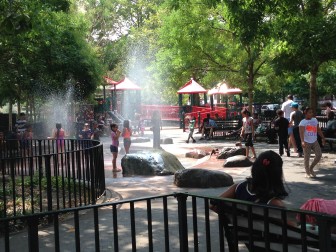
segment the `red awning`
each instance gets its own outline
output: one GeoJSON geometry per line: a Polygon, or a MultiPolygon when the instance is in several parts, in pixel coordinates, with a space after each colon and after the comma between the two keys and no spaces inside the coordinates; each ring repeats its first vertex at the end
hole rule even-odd
{"type": "Polygon", "coordinates": [[[210,95],[221,94],[225,95],[232,94],[230,95],[238,94],[242,93],[242,90],[238,88],[228,88],[228,86],[225,82],[221,82],[217,84],[216,87],[215,87],[208,91],[209,96],[210,95]]]}
{"type": "Polygon", "coordinates": [[[105,81],[106,79],[107,84],[112,85],[116,85],[120,83],[120,82],[115,81],[110,78],[106,76],[104,76],[105,81]]]}
{"type": "Polygon", "coordinates": [[[186,94],[203,93],[207,93],[207,90],[205,89],[199,84],[191,78],[191,80],[186,83],[177,93],[180,94],[186,94]]]}
{"type": "MultiPolygon", "coordinates": [[[[116,82],[115,87],[115,89],[118,90],[141,90],[141,88],[126,77],[124,79],[118,82],[116,82]]],[[[114,87],[112,88],[110,89],[114,89],[114,87]]]]}

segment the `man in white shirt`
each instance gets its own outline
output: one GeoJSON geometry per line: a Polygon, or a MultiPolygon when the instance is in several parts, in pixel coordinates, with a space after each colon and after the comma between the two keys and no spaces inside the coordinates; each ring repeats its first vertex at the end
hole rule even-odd
{"type": "MultiPolygon", "coordinates": [[[[287,101],[285,101],[282,105],[281,109],[284,113],[284,118],[285,118],[289,121],[291,121],[290,116],[291,112],[292,114],[292,109],[291,105],[293,102],[293,95],[289,94],[287,97],[287,101]]],[[[295,152],[297,148],[295,140],[293,133],[293,129],[292,125],[289,125],[288,132],[289,138],[288,147],[292,146],[295,152]]]]}

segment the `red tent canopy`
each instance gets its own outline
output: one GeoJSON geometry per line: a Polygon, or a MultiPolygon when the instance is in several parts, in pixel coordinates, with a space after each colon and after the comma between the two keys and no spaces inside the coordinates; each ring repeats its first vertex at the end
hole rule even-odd
{"type": "Polygon", "coordinates": [[[242,93],[242,90],[238,88],[228,88],[228,86],[225,82],[221,82],[217,84],[216,87],[215,87],[208,91],[209,96],[210,95],[221,94],[225,95],[230,94],[238,94],[242,93]]]}
{"type": "Polygon", "coordinates": [[[105,81],[106,79],[107,84],[114,85],[116,85],[120,83],[121,82],[117,82],[106,76],[104,76],[105,81]]]}
{"type": "Polygon", "coordinates": [[[186,94],[203,93],[207,93],[207,90],[205,89],[199,84],[191,78],[191,80],[186,83],[177,93],[180,94],[186,94]]]}
{"type": "MultiPolygon", "coordinates": [[[[118,82],[115,81],[111,79],[108,80],[112,82],[112,85],[115,85],[115,89],[118,90],[140,90],[141,88],[126,77],[125,78],[118,82]]],[[[114,86],[113,88],[110,89],[114,89],[114,86]]]]}

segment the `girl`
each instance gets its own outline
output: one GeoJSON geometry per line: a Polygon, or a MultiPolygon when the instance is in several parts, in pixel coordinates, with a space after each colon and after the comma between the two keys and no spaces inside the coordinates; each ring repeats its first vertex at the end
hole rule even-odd
{"type": "Polygon", "coordinates": [[[249,111],[245,110],[244,110],[241,112],[243,117],[243,126],[241,132],[240,137],[245,139],[246,153],[246,157],[249,157],[249,150],[250,148],[254,156],[251,158],[256,158],[256,155],[255,150],[253,144],[254,132],[253,119],[250,115],[249,111]]]}
{"type": "Polygon", "coordinates": [[[128,154],[129,154],[130,144],[131,146],[131,140],[132,130],[130,128],[129,120],[125,120],[123,124],[123,127],[122,136],[124,139],[124,145],[125,153],[128,154]]]}
{"type": "MultiPolygon", "coordinates": [[[[289,195],[285,189],[283,179],[283,168],[282,170],[283,163],[282,158],[278,154],[273,151],[269,150],[261,153],[255,161],[252,166],[251,172],[251,176],[241,183],[235,184],[222,194],[219,196],[225,198],[231,198],[253,202],[272,205],[277,206],[284,207],[283,199],[289,195]]],[[[215,205],[211,205],[210,209],[216,211],[217,209],[215,205]]]]}
{"type": "Polygon", "coordinates": [[[110,125],[111,131],[111,135],[112,143],[110,146],[110,150],[112,154],[112,171],[115,172],[119,172],[122,170],[117,168],[116,163],[117,158],[118,154],[119,138],[121,134],[121,132],[118,128],[118,125],[113,123],[113,124],[110,125]]]}
{"type": "Polygon", "coordinates": [[[315,166],[321,159],[322,155],[321,149],[317,139],[317,134],[319,134],[322,140],[322,145],[326,144],[325,143],[325,139],[323,134],[318,124],[317,119],[313,117],[313,112],[312,108],[307,107],[304,112],[305,118],[300,122],[299,127],[301,143],[303,148],[304,156],[304,164],[306,173],[305,176],[307,178],[313,178],[317,176],[313,170],[315,166]],[[309,164],[310,155],[312,150],[314,151],[315,155],[313,162],[309,164]]]}
{"type": "Polygon", "coordinates": [[[57,146],[60,152],[64,150],[64,143],[65,131],[62,127],[62,124],[60,123],[56,123],[56,128],[53,130],[52,135],[52,139],[56,139],[57,141],[57,146]]]}

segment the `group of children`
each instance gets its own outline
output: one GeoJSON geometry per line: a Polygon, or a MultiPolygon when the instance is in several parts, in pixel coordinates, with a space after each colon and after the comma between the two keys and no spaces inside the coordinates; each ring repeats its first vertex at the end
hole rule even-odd
{"type": "Polygon", "coordinates": [[[118,128],[118,125],[114,123],[113,122],[110,126],[111,130],[111,138],[112,142],[110,146],[110,150],[112,154],[112,171],[115,172],[119,172],[122,170],[119,168],[117,168],[116,162],[118,155],[119,139],[121,135],[123,138],[125,153],[128,155],[131,144],[132,129],[130,128],[130,124],[129,120],[125,120],[123,124],[123,129],[121,132],[118,128]]]}

